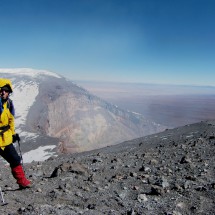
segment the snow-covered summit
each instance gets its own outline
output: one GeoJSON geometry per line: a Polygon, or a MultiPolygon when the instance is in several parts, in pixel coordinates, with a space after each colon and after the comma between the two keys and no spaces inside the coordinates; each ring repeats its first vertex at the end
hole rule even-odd
{"type": "Polygon", "coordinates": [[[36,76],[43,75],[52,76],[57,78],[61,78],[62,77],[57,74],[52,72],[51,72],[47,70],[41,70],[29,68],[0,68],[0,73],[4,73],[20,75],[25,75],[33,77],[38,77],[36,76]]]}

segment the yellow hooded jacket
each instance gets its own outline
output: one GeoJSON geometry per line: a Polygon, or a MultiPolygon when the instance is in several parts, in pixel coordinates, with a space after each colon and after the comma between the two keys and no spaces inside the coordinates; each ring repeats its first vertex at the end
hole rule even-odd
{"type": "MultiPolygon", "coordinates": [[[[4,127],[9,125],[10,127],[9,129],[4,132],[0,136],[0,146],[3,150],[4,148],[4,147],[12,143],[13,140],[12,135],[16,134],[15,133],[15,129],[14,116],[13,110],[12,113],[10,109],[9,99],[5,102],[2,101],[2,98],[0,98],[0,133],[4,127]]],[[[12,85],[10,80],[0,78],[0,88],[4,87],[6,85],[10,87],[12,93],[12,85]]]]}

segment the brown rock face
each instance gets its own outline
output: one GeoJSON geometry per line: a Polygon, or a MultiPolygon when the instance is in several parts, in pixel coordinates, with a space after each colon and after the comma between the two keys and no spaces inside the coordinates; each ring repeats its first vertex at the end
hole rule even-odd
{"type": "Polygon", "coordinates": [[[43,84],[41,87],[41,92],[38,96],[35,106],[31,108],[29,113],[28,124],[34,132],[36,131],[59,139],[60,151],[65,153],[72,152],[78,152],[90,150],[116,144],[127,140],[155,133],[164,130],[165,127],[157,124],[143,117],[142,115],[123,110],[92,95],[85,90],[75,85],[70,82],[68,83],[62,80],[58,81],[52,83],[49,90],[48,83],[45,84],[46,90],[43,90],[43,84]],[[32,117],[33,114],[36,117],[32,117]]]}

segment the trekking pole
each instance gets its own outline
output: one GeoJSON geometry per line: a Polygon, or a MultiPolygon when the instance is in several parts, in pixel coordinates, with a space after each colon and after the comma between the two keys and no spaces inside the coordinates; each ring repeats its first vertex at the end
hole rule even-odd
{"type": "Polygon", "coordinates": [[[24,171],[24,166],[23,159],[22,155],[20,141],[20,137],[18,140],[18,144],[19,152],[21,160],[21,164],[23,168],[24,171]]]}
{"type": "Polygon", "coordinates": [[[5,202],[3,194],[1,187],[0,186],[0,191],[2,202],[2,206],[9,204],[5,202]]]}

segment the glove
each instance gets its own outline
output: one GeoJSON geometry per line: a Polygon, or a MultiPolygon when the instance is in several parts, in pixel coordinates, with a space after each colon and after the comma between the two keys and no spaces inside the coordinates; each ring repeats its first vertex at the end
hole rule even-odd
{"type": "Polygon", "coordinates": [[[20,139],[18,132],[17,134],[12,135],[13,141],[11,142],[15,143],[17,140],[19,143],[20,139]]]}

